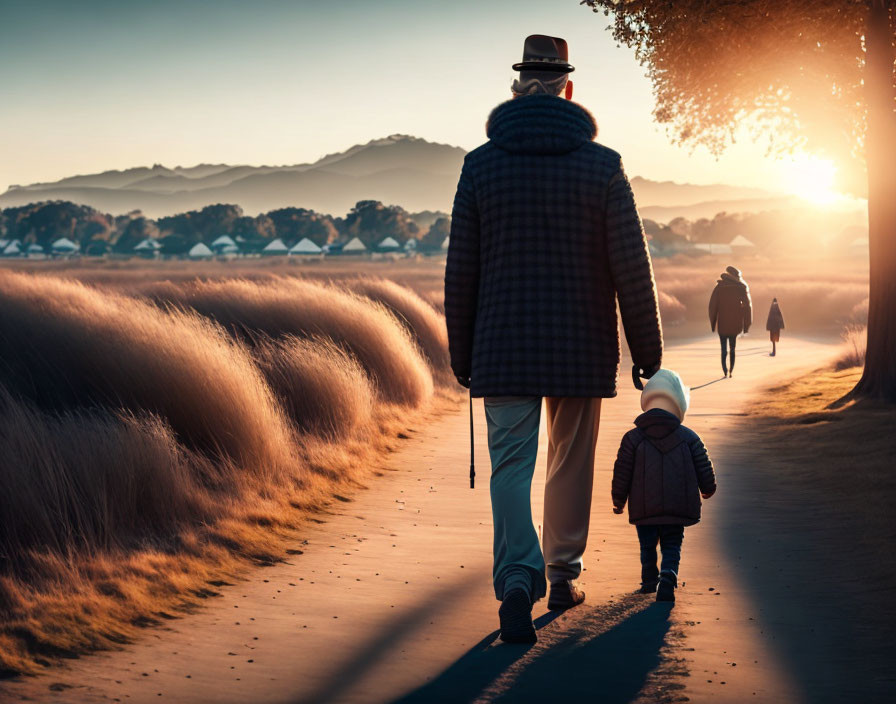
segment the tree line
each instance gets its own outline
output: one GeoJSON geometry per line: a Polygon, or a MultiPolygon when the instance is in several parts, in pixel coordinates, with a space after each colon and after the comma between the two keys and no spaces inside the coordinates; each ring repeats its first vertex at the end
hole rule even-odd
{"type": "Polygon", "coordinates": [[[240,242],[244,251],[260,250],[273,239],[280,238],[289,246],[306,237],[319,246],[358,237],[370,249],[387,237],[392,237],[402,246],[410,239],[417,239],[419,249],[438,249],[450,230],[450,220],[442,213],[409,213],[399,206],[387,205],[375,200],[360,201],[343,217],[336,217],[304,208],[288,207],[253,216],[246,215],[238,205],[228,204],[209,205],[201,209],[153,219],[138,211],[115,216],[101,212],[91,207],[66,201],[41,202],[0,210],[0,238],[46,247],[59,238],[65,237],[79,244],[84,253],[103,251],[131,253],[142,240],[150,238],[160,241],[162,254],[178,255],[185,253],[198,242],[209,242],[222,235],[227,235],[240,242]]]}

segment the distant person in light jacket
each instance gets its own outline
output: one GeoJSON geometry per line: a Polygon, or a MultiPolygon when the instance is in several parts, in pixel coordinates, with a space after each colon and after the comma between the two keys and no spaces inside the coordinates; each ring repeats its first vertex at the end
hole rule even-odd
{"type": "Polygon", "coordinates": [[[785,328],[783,316],[778,303],[777,298],[773,298],[770,308],[767,320],[766,329],[769,333],[772,344],[772,349],[770,356],[776,356],[776,344],[780,339],[780,331],[785,328]]]}
{"type": "Polygon", "coordinates": [[[533,642],[537,638],[531,614],[534,602],[544,596],[550,581],[549,609],[562,610],[581,604],[586,596],[576,583],[582,569],[589,528],[596,443],[602,398],[615,397],[619,362],[617,301],[636,372],[648,379],[661,365],[663,345],[652,265],[634,196],[618,153],[594,141],[598,129],[591,113],[570,100],[572,93],[566,41],[534,34],[526,39],[513,99],[494,108],[486,128],[489,141],[466,155],[455,196],[445,276],[445,307],[452,369],[460,384],[470,387],[473,397],[484,397],[492,471],[490,484],[494,529],[494,591],[500,603],[501,639],[510,642],[533,642]],[[548,441],[542,546],[532,520],[531,493],[543,399],[546,410],[548,441]]]}
{"type": "Polygon", "coordinates": [[[718,331],[721,347],[721,363],[724,376],[732,377],[735,363],[735,352],[737,336],[748,331],[752,323],[752,306],[749,288],[740,271],[731,265],[721,275],[711,296],[709,304],[709,317],[712,331],[718,331]],[[730,347],[730,360],[727,356],[730,347]]]}

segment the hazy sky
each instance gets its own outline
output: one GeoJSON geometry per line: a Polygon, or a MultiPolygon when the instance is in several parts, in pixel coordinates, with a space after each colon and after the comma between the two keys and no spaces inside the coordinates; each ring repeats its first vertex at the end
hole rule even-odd
{"type": "Polygon", "coordinates": [[[628,49],[617,48],[606,28],[609,20],[578,5],[578,0],[452,0],[448,1],[373,0],[148,0],[137,2],[98,0],[0,0],[0,187],[134,165],[190,165],[198,163],[299,164],[391,133],[405,133],[470,149],[484,141],[484,124],[491,107],[508,98],[512,63],[520,58],[524,36],[535,32],[563,36],[569,41],[576,99],[595,113],[600,129],[598,140],[622,152],[629,173],[657,179],[785,187],[788,170],[766,158],[762,145],[739,144],[718,161],[701,148],[693,152],[671,146],[663,131],[653,124],[651,87],[628,49]]]}

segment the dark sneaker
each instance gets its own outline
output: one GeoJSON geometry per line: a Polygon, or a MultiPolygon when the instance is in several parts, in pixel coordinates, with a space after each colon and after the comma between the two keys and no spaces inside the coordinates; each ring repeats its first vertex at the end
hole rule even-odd
{"type": "Polygon", "coordinates": [[[646,583],[642,583],[641,587],[639,588],[638,593],[645,594],[652,594],[657,591],[658,581],[653,581],[646,583]]]}
{"type": "Polygon", "coordinates": [[[532,603],[526,592],[521,589],[515,589],[506,594],[499,609],[500,629],[500,638],[507,643],[535,643],[537,639],[536,631],[532,618],[532,603]]]}
{"type": "Polygon", "coordinates": [[[677,581],[674,574],[661,574],[656,594],[656,602],[675,602],[675,590],[677,581]]]}
{"type": "Polygon", "coordinates": [[[574,580],[564,580],[559,582],[551,584],[548,603],[548,609],[554,611],[563,611],[583,603],[585,599],[585,594],[576,584],[574,580]]]}

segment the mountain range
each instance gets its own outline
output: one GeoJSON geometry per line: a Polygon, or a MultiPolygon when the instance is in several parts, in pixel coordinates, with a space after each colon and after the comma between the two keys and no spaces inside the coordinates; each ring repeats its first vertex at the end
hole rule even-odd
{"type": "MultiPolygon", "coordinates": [[[[0,196],[0,206],[7,207],[48,200],[68,200],[114,214],[140,210],[150,217],[169,215],[217,203],[239,204],[248,215],[288,206],[302,207],[342,216],[360,200],[371,199],[398,205],[410,211],[449,211],[465,151],[459,147],[436,143],[405,135],[393,135],[326,156],[312,163],[280,166],[260,166],[213,164],[170,168],[160,165],[74,176],[51,182],[11,187],[0,196]]],[[[756,189],[724,185],[698,185],[654,181],[636,176],[631,182],[643,217],[666,222],[679,215],[691,219],[710,217],[719,212],[751,212],[788,207],[797,201],[792,197],[756,189]]]]}

